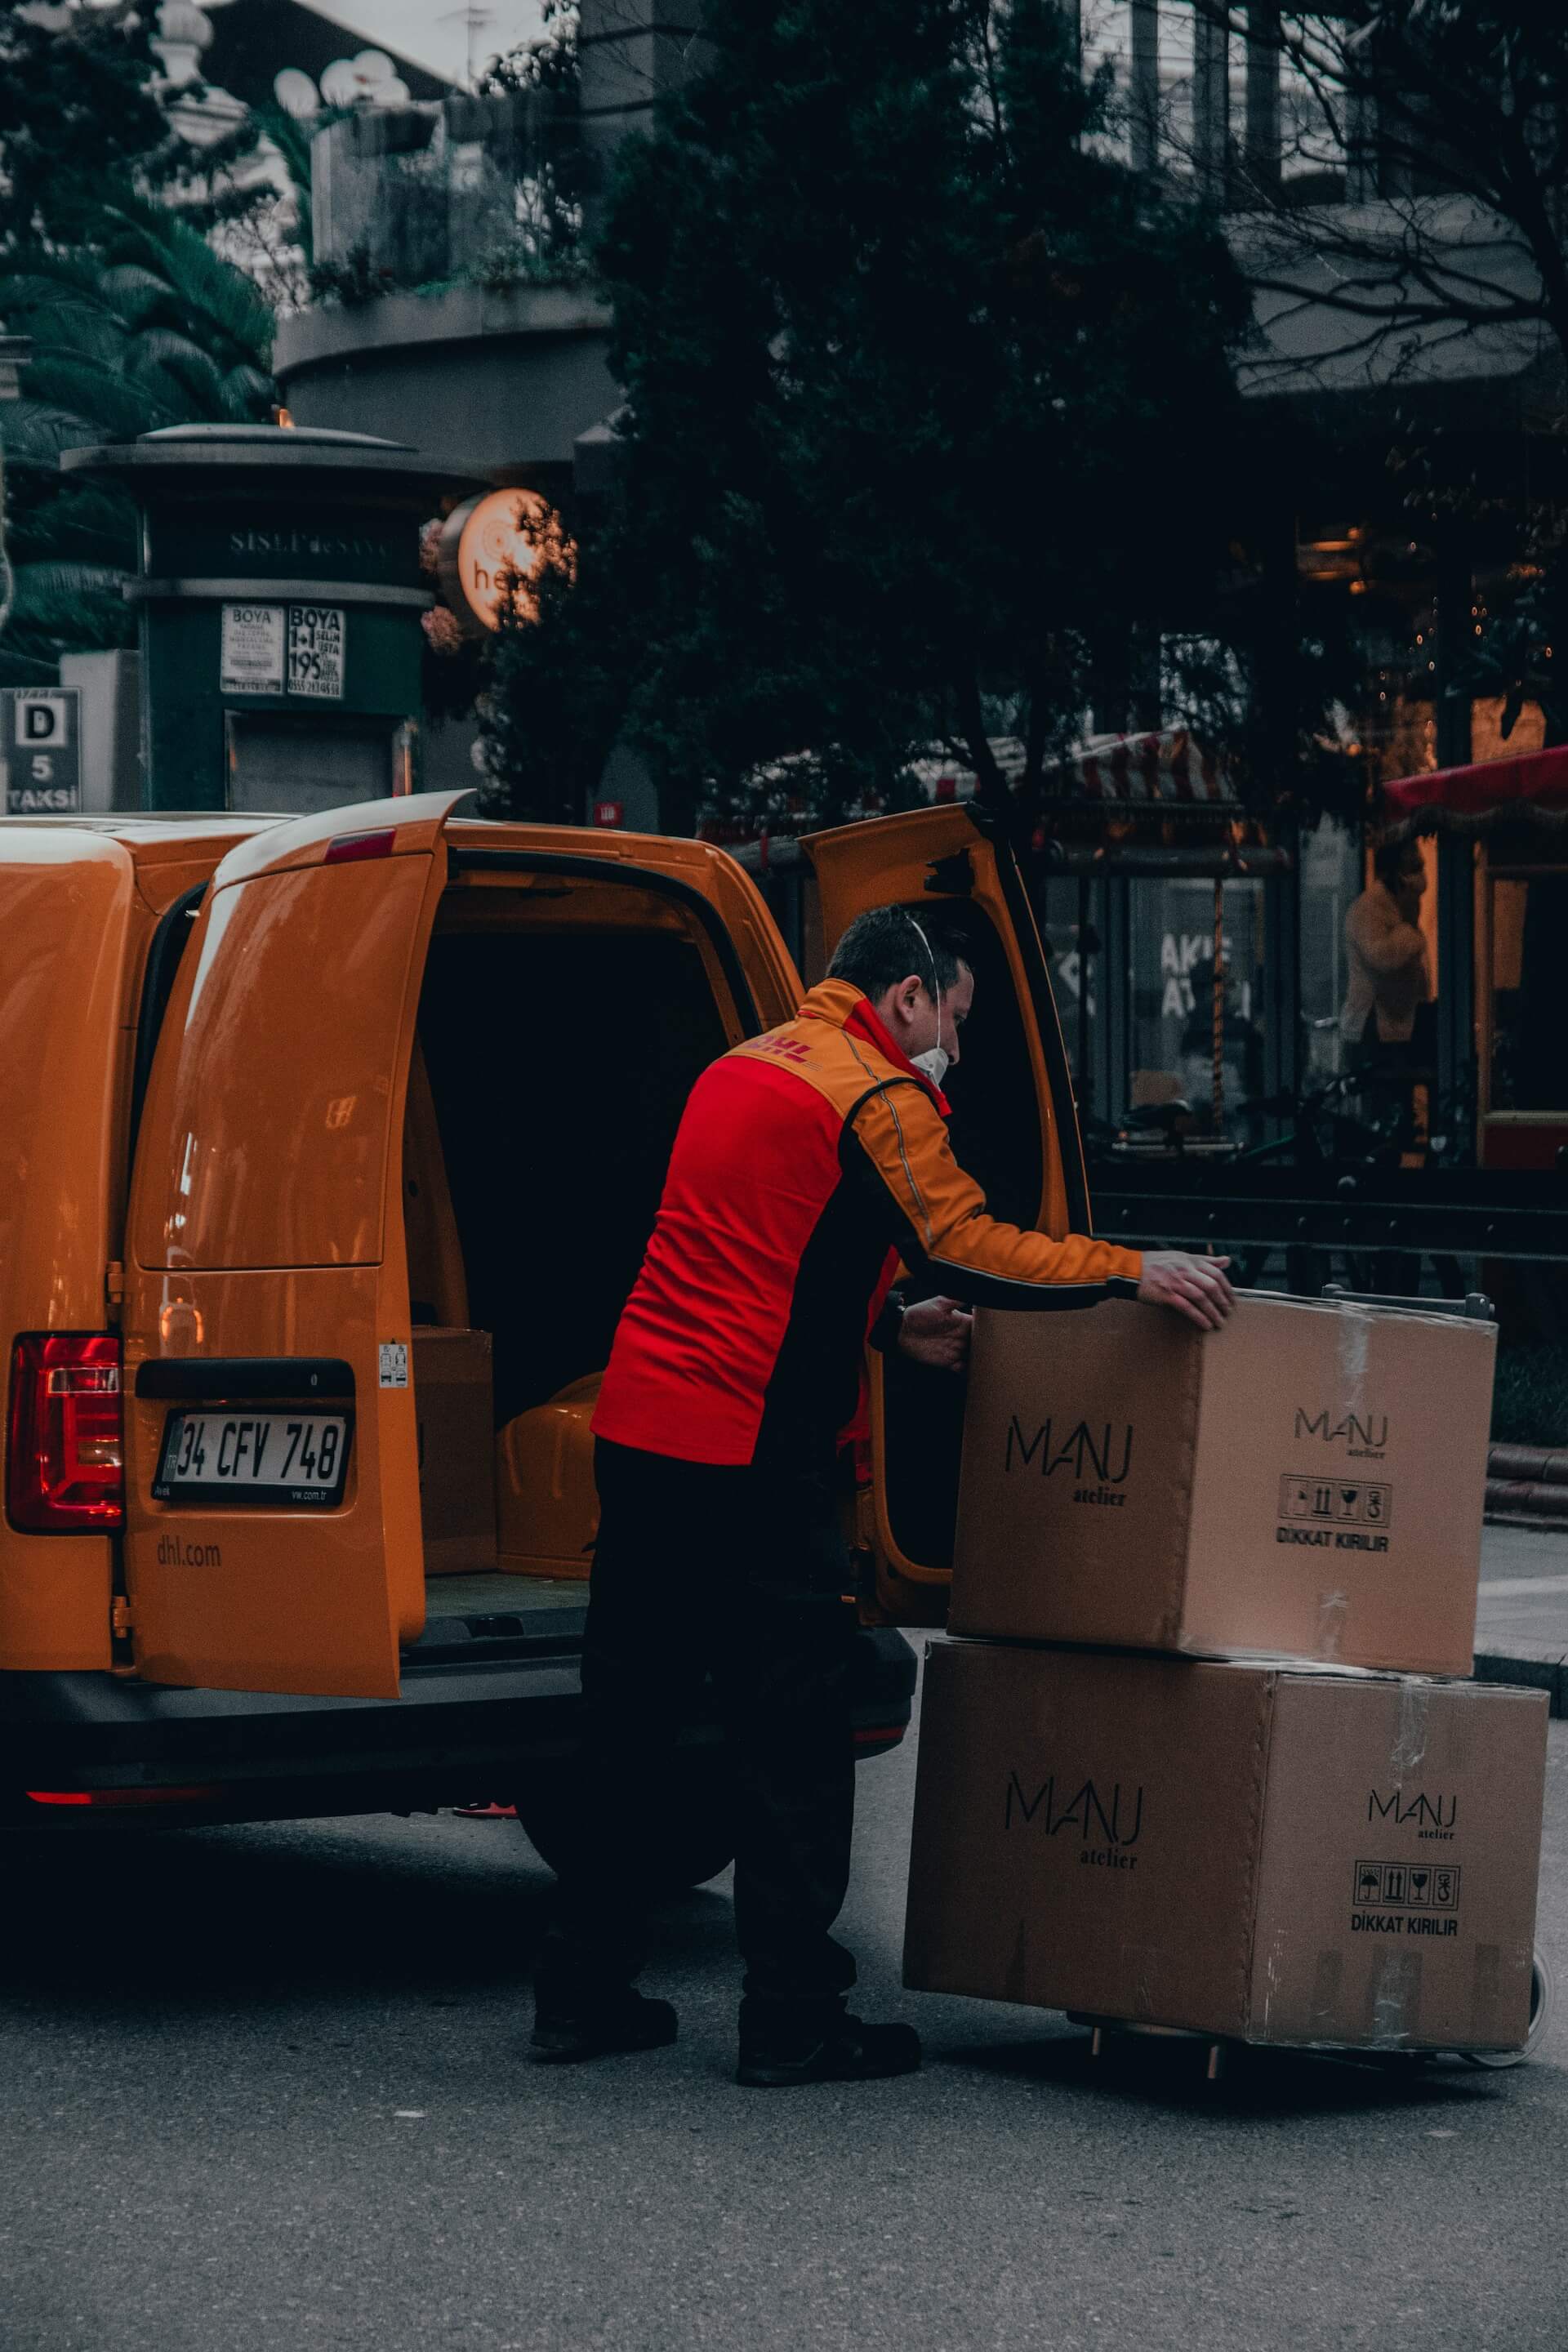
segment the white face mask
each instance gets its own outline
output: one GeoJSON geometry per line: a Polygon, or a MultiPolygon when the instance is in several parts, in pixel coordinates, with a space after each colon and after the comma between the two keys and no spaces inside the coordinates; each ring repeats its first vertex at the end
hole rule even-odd
{"type": "MultiPolygon", "coordinates": [[[[912,1066],[929,1078],[933,1087],[940,1090],[952,1059],[939,1042],[922,1052],[910,1056],[912,1066]]],[[[913,917],[906,913],[906,918],[924,946],[931,963],[934,985],[939,1036],[942,1018],[942,989],[933,952],[924,931],[913,917]]]]}

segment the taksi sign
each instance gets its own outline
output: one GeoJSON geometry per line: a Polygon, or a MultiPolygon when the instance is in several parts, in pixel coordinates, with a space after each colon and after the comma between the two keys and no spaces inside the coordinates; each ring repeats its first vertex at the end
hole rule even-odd
{"type": "Polygon", "coordinates": [[[6,814],[15,817],[73,812],[80,807],[79,690],[74,688],[17,688],[0,692],[0,763],[4,770],[6,814]]]}

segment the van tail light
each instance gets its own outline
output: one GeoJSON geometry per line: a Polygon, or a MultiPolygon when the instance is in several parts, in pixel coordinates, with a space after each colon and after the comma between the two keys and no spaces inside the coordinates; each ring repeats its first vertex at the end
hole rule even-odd
{"type": "Polygon", "coordinates": [[[395,827],[335,836],[328,845],[321,858],[324,866],[391,856],[395,852],[396,837],[395,827]]]}
{"type": "Polygon", "coordinates": [[[139,1788],[121,1787],[50,1791],[29,1790],[23,1792],[29,1801],[39,1806],[130,1810],[154,1806],[212,1802],[224,1793],[218,1783],[190,1786],[139,1788]]]}
{"type": "Polygon", "coordinates": [[[19,1531],[39,1533],[110,1531],[124,1524],[124,1454],[121,1339],[115,1333],[42,1333],[18,1335],[12,1354],[7,1433],[6,1508],[9,1522],[19,1531]]]}

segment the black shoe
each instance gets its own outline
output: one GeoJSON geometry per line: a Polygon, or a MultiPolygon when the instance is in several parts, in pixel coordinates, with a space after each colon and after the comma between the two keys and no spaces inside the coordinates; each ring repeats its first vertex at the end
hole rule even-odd
{"type": "Polygon", "coordinates": [[[607,2054],[649,2051],[676,2042],[679,2023],[673,2004],[629,1990],[578,2012],[547,2005],[537,2005],[531,2050],[537,2063],[565,2063],[607,2054]]]}
{"type": "Polygon", "coordinates": [[[921,2046],[917,2032],[906,2024],[867,2024],[851,2014],[840,2012],[829,2025],[809,2039],[742,2041],[736,2080],[748,2087],[788,2087],[816,2083],[870,2081],[915,2072],[921,2061],[921,2046]]]}

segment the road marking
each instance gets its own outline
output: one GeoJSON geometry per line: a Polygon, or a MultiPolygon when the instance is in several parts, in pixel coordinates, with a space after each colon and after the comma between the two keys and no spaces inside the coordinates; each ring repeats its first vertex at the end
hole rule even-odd
{"type": "Polygon", "coordinates": [[[1479,1591],[1482,1597],[1497,1599],[1549,1598],[1568,1595],[1568,1574],[1548,1574],[1533,1577],[1480,1580],[1479,1591]]]}

